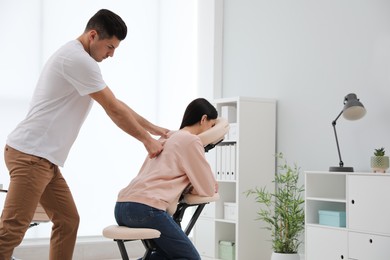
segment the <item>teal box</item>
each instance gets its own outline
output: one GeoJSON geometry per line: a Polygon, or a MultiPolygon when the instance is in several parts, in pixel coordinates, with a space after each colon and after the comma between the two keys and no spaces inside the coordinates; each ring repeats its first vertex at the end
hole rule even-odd
{"type": "Polygon", "coordinates": [[[342,211],[332,211],[324,210],[320,210],[318,211],[319,215],[319,223],[320,225],[324,225],[338,227],[346,227],[346,213],[342,211]]]}
{"type": "Polygon", "coordinates": [[[219,241],[219,259],[224,260],[235,260],[235,243],[230,241],[219,241]]]}

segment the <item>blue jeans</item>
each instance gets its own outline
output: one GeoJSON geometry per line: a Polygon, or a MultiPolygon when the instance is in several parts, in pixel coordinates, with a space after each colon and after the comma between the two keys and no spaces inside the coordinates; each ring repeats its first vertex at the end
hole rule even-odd
{"type": "Polygon", "coordinates": [[[164,259],[165,260],[199,260],[201,259],[199,254],[191,241],[179,226],[167,212],[165,211],[154,208],[147,205],[133,202],[117,202],[115,208],[115,217],[118,225],[136,228],[150,228],[159,230],[161,233],[161,237],[153,240],[157,248],[156,253],[152,254],[151,259],[156,260],[164,259]]]}

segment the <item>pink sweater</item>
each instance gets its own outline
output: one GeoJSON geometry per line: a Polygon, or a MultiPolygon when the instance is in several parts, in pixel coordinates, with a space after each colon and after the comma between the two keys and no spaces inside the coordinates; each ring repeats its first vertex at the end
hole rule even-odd
{"type": "Polygon", "coordinates": [[[193,188],[190,193],[202,196],[213,196],[215,192],[215,187],[216,181],[209,164],[205,158],[204,148],[199,137],[184,130],[180,130],[173,133],[166,141],[163,152],[157,157],[153,159],[147,157],[137,176],[132,180],[130,184],[119,192],[118,198],[117,202],[136,202],[148,205],[163,210],[167,210],[169,206],[176,205],[182,192],[191,184],[193,188]]]}

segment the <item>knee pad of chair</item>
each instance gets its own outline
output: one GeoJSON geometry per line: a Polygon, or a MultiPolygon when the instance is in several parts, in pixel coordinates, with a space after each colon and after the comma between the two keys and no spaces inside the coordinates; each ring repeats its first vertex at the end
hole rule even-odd
{"type": "Polygon", "coordinates": [[[215,193],[214,196],[210,197],[205,197],[197,195],[191,194],[185,194],[184,196],[183,201],[189,205],[203,204],[217,201],[220,197],[218,193],[215,193]]]}
{"type": "Polygon", "coordinates": [[[122,226],[115,225],[111,225],[103,229],[103,236],[107,238],[118,240],[135,240],[152,239],[160,237],[161,232],[155,229],[143,228],[133,228],[122,226]]]}

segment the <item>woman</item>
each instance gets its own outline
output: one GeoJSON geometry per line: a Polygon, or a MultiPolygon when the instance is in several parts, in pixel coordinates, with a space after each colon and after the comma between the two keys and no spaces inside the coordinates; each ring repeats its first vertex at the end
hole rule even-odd
{"type": "Polygon", "coordinates": [[[203,145],[198,135],[214,126],[218,115],[216,108],[203,98],[199,98],[192,101],[186,108],[179,131],[169,133],[169,138],[165,140],[164,150],[158,157],[153,159],[147,158],[137,175],[128,186],[120,191],[115,209],[116,220],[119,225],[137,228],[151,228],[159,230],[161,234],[160,238],[154,240],[157,248],[156,253],[152,255],[152,259],[192,259],[197,260],[201,259],[196,249],[188,237],[174,221],[167,211],[170,205],[176,205],[183,192],[212,197],[217,190],[216,181],[209,165],[205,158],[203,145]]]}

